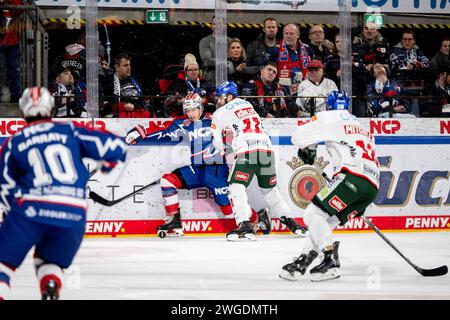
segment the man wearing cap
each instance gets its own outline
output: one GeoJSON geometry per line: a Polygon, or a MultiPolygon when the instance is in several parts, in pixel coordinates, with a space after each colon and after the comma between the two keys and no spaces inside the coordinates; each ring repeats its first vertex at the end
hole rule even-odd
{"type": "Polygon", "coordinates": [[[331,91],[338,90],[337,86],[334,81],[331,80],[324,77],[323,65],[320,60],[312,60],[308,65],[307,79],[301,82],[298,91],[296,103],[299,108],[297,113],[297,117],[304,117],[313,116],[318,111],[322,111],[326,109],[326,98],[331,91]]]}
{"type": "Polygon", "coordinates": [[[64,66],[61,62],[57,62],[52,69],[53,82],[52,80],[49,85],[49,90],[55,98],[55,108],[56,110],[55,117],[82,117],[82,114],[85,109],[86,100],[84,95],[83,88],[79,86],[79,82],[76,82],[73,76],[71,68],[64,66]]]}

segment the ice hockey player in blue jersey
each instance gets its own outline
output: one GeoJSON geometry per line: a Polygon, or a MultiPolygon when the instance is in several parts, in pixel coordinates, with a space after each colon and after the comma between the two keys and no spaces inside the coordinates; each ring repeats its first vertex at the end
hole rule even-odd
{"type": "Polygon", "coordinates": [[[0,228],[0,299],[6,299],[10,293],[10,278],[23,261],[30,249],[34,247],[34,264],[42,298],[52,300],[58,299],[62,285],[62,270],[70,266],[81,244],[85,230],[87,202],[86,197],[86,185],[90,175],[82,161],[83,157],[98,161],[103,171],[108,172],[120,161],[125,161],[127,145],[119,138],[112,134],[79,127],[70,122],[53,122],[51,118],[54,107],[54,99],[45,87],[33,87],[25,90],[19,102],[19,107],[28,125],[5,141],[0,149],[0,204],[6,208],[6,214],[0,228]]]}
{"type": "MultiPolygon", "coordinates": [[[[210,115],[203,113],[202,99],[198,94],[192,93],[187,95],[183,103],[183,111],[187,117],[175,119],[166,129],[152,133],[148,135],[145,129],[140,125],[129,131],[125,139],[128,144],[135,144],[142,140],[158,142],[171,141],[177,141],[182,137],[189,139],[191,151],[191,165],[181,167],[170,173],[163,175],[161,179],[161,190],[165,202],[166,220],[164,224],[158,227],[158,233],[159,237],[172,236],[182,236],[183,234],[179,205],[178,189],[185,189],[189,190],[206,186],[214,195],[214,200],[225,216],[233,214],[227,194],[228,186],[227,181],[228,167],[223,156],[216,152],[212,142],[211,123],[210,115]]],[[[257,213],[253,211],[252,222],[257,222],[257,213]]],[[[261,210],[260,215],[266,213],[261,210]]],[[[267,229],[265,225],[262,229],[267,229]]]]}

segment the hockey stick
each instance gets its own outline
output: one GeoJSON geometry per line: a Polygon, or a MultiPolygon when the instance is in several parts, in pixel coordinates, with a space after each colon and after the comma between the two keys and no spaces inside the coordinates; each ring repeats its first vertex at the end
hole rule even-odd
{"type": "Polygon", "coordinates": [[[96,174],[99,169],[100,168],[97,168],[95,169],[90,172],[89,173],[89,179],[94,175],[96,174]]]}
{"type": "Polygon", "coordinates": [[[152,186],[160,183],[160,182],[159,178],[158,180],[151,183],[138,189],[133,192],[126,195],[118,199],[114,200],[108,200],[104,198],[95,192],[91,191],[89,192],[89,196],[93,201],[105,206],[112,206],[136,194],[152,186]]]}
{"type": "MultiPolygon", "coordinates": [[[[390,246],[410,265],[419,273],[423,276],[428,277],[436,276],[440,276],[444,275],[448,273],[448,266],[444,265],[440,267],[432,269],[424,269],[419,267],[413,263],[396,247],[392,243],[368,218],[363,215],[360,217],[390,246]]],[[[332,181],[330,180],[323,171],[322,175],[328,182],[332,181]]]]}
{"type": "Polygon", "coordinates": [[[367,218],[363,215],[361,217],[376,233],[396,251],[401,257],[419,273],[423,276],[428,277],[445,275],[448,271],[448,266],[444,265],[440,267],[432,269],[424,269],[419,267],[413,263],[397,249],[373,223],[367,218]]]}

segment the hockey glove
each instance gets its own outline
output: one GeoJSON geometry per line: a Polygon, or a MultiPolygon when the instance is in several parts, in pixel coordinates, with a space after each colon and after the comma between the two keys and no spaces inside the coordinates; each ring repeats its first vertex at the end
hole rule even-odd
{"type": "Polygon", "coordinates": [[[299,149],[298,152],[298,157],[306,164],[313,165],[314,162],[316,157],[317,146],[314,147],[310,146],[308,147],[303,149],[299,149]]]}
{"type": "Polygon", "coordinates": [[[146,138],[146,131],[144,127],[142,125],[138,125],[128,132],[125,138],[125,142],[130,145],[136,144],[138,142],[146,138]]]}

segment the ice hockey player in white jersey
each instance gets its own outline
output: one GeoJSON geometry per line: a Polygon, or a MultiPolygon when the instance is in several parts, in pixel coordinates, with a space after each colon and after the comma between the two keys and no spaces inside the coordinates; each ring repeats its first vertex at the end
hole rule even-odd
{"type": "Polygon", "coordinates": [[[271,212],[274,212],[282,216],[292,224],[288,227],[294,232],[304,233],[306,229],[297,225],[288,207],[276,186],[277,182],[274,151],[268,134],[259,116],[250,103],[237,97],[238,91],[235,83],[227,81],[218,86],[216,90],[217,105],[218,109],[214,112],[211,127],[213,134],[215,147],[221,152],[225,152],[225,146],[223,142],[223,132],[230,129],[233,134],[231,146],[236,160],[231,170],[228,178],[229,188],[229,196],[236,222],[239,227],[227,234],[227,240],[234,241],[243,239],[256,240],[250,219],[251,215],[251,208],[248,203],[246,190],[255,175],[259,185],[271,212]]]}
{"type": "Polygon", "coordinates": [[[319,251],[323,251],[323,260],[316,266],[310,270],[311,281],[321,281],[340,277],[338,250],[339,242],[333,242],[332,231],[337,225],[344,225],[350,217],[357,217],[363,215],[366,209],[375,199],[378,192],[379,182],[379,165],[376,153],[373,135],[366,130],[355,117],[347,111],[349,99],[346,93],[342,91],[333,91],[327,98],[328,111],[319,112],[307,122],[299,126],[292,138],[292,143],[299,147],[298,156],[307,164],[313,164],[318,143],[325,142],[325,147],[331,158],[334,171],[333,177],[326,187],[319,191],[305,210],[303,216],[304,221],[309,231],[307,242],[300,256],[293,262],[283,266],[280,277],[289,280],[298,280],[305,272],[317,256],[319,251]]]}
{"type": "Polygon", "coordinates": [[[16,270],[22,263],[30,249],[34,247],[34,266],[43,300],[58,300],[62,286],[62,271],[70,266],[81,244],[85,230],[87,204],[86,195],[86,187],[89,177],[89,173],[82,161],[86,157],[99,162],[102,172],[110,172],[119,161],[125,161],[127,145],[118,137],[108,132],[78,127],[73,122],[53,122],[51,118],[54,110],[54,98],[45,87],[33,87],[25,90],[19,101],[19,106],[28,125],[18,132],[4,141],[0,151],[0,204],[6,208],[6,215],[0,227],[0,300],[8,298],[10,288],[10,279],[16,270]]]}

